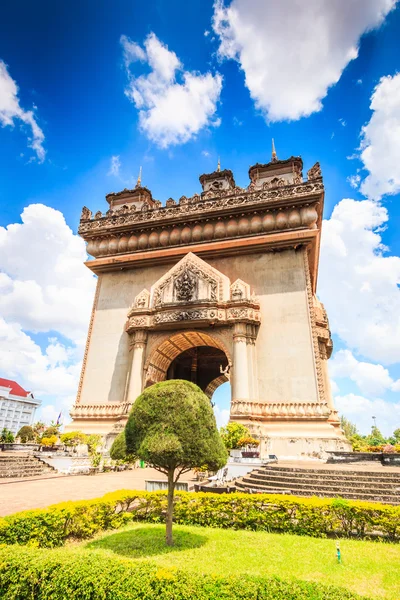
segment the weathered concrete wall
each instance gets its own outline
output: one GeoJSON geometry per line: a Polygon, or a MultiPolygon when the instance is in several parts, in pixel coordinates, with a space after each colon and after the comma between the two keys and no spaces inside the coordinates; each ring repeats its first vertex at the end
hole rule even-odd
{"type": "MultiPolygon", "coordinates": [[[[232,283],[239,278],[250,284],[260,303],[262,320],[256,343],[258,383],[258,400],[268,402],[317,402],[317,391],[302,252],[289,250],[277,253],[252,254],[247,256],[221,258],[206,261],[229,277],[232,283]]],[[[145,288],[149,289],[173,264],[102,274],[96,313],[94,318],[80,401],[81,404],[120,402],[124,399],[130,368],[129,337],[125,332],[127,312],[136,295],[145,288]]]]}
{"type": "Polygon", "coordinates": [[[129,337],[125,331],[128,310],[137,294],[145,288],[150,289],[151,285],[171,267],[164,265],[102,274],[96,313],[93,322],[80,400],[80,404],[101,404],[115,402],[123,402],[129,374],[130,363],[129,348],[129,337]]]}
{"type": "Polygon", "coordinates": [[[256,341],[256,346],[259,400],[267,402],[318,402],[311,331],[309,317],[303,255],[301,251],[288,250],[277,253],[254,254],[246,256],[231,257],[208,261],[211,265],[220,270],[230,278],[232,282],[239,278],[249,283],[260,303],[261,317],[262,321],[256,341]]]}

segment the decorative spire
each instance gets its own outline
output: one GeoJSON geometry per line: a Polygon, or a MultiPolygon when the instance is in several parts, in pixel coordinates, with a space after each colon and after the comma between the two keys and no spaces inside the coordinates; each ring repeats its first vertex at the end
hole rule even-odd
{"type": "Polygon", "coordinates": [[[136,187],[140,187],[141,186],[142,172],[142,166],[140,166],[139,174],[138,177],[136,187]]]}
{"type": "Polygon", "coordinates": [[[217,172],[220,172],[221,168],[220,159],[220,157],[218,157],[217,172]]]}
{"type": "Polygon", "coordinates": [[[272,162],[274,162],[278,160],[277,158],[277,154],[276,153],[274,140],[272,137],[272,162]]]}

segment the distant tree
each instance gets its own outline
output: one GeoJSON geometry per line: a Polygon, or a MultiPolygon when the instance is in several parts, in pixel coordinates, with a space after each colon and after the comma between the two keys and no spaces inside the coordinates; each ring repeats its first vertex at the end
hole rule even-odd
{"type": "Polygon", "coordinates": [[[36,436],[34,431],[32,427],[27,425],[22,427],[21,427],[17,434],[17,436],[22,441],[20,442],[25,443],[29,441],[34,441],[36,436]]]}
{"type": "Polygon", "coordinates": [[[101,435],[97,434],[93,434],[86,436],[85,444],[86,443],[87,444],[89,453],[91,454],[97,452],[99,447],[101,447],[103,442],[102,437],[101,435]]]}
{"type": "Polygon", "coordinates": [[[34,432],[35,436],[35,440],[38,444],[39,443],[44,432],[46,428],[46,425],[42,422],[39,421],[34,424],[33,424],[32,428],[34,432]]]}
{"type": "Polygon", "coordinates": [[[85,443],[87,444],[92,466],[97,467],[101,464],[102,454],[99,449],[103,443],[102,436],[97,434],[92,434],[88,436],[87,435],[85,443]]]}
{"type": "Polygon", "coordinates": [[[392,436],[395,440],[395,443],[398,444],[400,443],[400,428],[398,428],[393,432],[392,436]]]}
{"type": "Polygon", "coordinates": [[[44,430],[42,434],[42,438],[46,437],[47,438],[54,436],[58,437],[59,433],[59,427],[52,423],[51,425],[44,430]]]}
{"type": "Polygon", "coordinates": [[[126,448],[128,453],[135,455],[166,475],[168,480],[168,502],[166,520],[166,544],[172,545],[173,502],[175,486],[181,475],[197,467],[207,466],[210,470],[217,470],[226,464],[227,453],[217,429],[215,418],[209,399],[195,384],[184,380],[170,380],[150,386],[137,398],[131,410],[125,430],[126,448]]]}
{"type": "Polygon", "coordinates": [[[230,422],[226,427],[222,427],[220,430],[221,437],[225,446],[228,451],[233,449],[237,449],[241,447],[238,441],[243,438],[247,438],[251,437],[249,429],[245,426],[241,424],[233,422],[230,422]]]}
{"type": "Polygon", "coordinates": [[[387,441],[380,431],[376,426],[372,426],[371,430],[371,434],[368,436],[366,436],[366,440],[369,445],[372,446],[379,446],[385,444],[386,444],[387,441]]]}
{"type": "Polygon", "coordinates": [[[81,444],[85,444],[87,440],[87,435],[80,431],[74,431],[70,432],[64,433],[60,435],[60,440],[62,444],[68,447],[75,447],[81,444]]]}
{"type": "Polygon", "coordinates": [[[342,415],[340,419],[341,427],[343,431],[346,438],[351,441],[354,435],[358,435],[357,426],[347,419],[342,415]]]}
{"type": "Polygon", "coordinates": [[[13,443],[15,438],[12,432],[6,428],[3,428],[0,435],[0,442],[5,443],[13,443]]]}

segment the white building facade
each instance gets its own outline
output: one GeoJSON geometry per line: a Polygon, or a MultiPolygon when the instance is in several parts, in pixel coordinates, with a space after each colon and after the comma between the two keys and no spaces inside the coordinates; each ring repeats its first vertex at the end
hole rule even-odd
{"type": "Polygon", "coordinates": [[[34,421],[36,410],[41,404],[40,400],[34,398],[32,393],[24,390],[17,382],[10,380],[0,378],[0,431],[5,428],[13,433],[14,437],[22,427],[28,425],[32,425],[34,421]]]}

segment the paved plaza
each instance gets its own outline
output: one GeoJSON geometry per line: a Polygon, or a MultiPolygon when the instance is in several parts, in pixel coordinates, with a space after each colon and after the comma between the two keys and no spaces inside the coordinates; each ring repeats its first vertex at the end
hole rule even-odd
{"type": "MultiPolygon", "coordinates": [[[[100,497],[107,493],[123,489],[138,490],[145,490],[145,480],[166,480],[165,476],[153,469],[149,468],[137,469],[114,473],[103,473],[92,476],[88,475],[62,476],[32,480],[0,481],[0,516],[11,514],[19,511],[45,507],[57,503],[71,500],[73,501],[100,497]]],[[[181,481],[189,481],[193,479],[192,474],[188,473],[182,476],[181,481]]]]}

